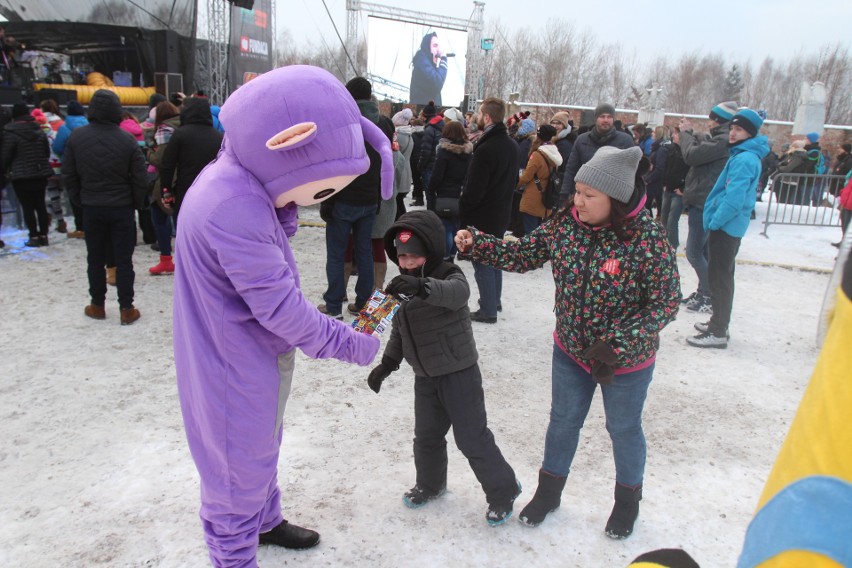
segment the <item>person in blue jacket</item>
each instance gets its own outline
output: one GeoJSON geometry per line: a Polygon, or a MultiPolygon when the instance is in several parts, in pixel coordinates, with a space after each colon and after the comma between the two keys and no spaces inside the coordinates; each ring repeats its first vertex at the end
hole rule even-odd
{"type": "Polygon", "coordinates": [[[433,100],[436,107],[442,106],[441,91],[447,76],[447,56],[435,32],[429,32],[422,38],[420,48],[415,54],[412,61],[412,75],[410,85],[410,102],[419,105],[424,105],[433,100]]]}
{"type": "Polygon", "coordinates": [[[709,236],[708,281],[713,311],[709,322],[695,324],[698,335],[686,339],[690,345],[705,348],[726,348],[729,340],[728,328],[731,316],[734,287],[735,260],[741,241],[747,230],[756,198],[756,188],[761,172],[761,161],[769,152],[768,138],[758,134],[764,120],[752,109],[742,108],[732,117],[729,135],[729,159],[709,194],[703,212],[703,225],[709,236]]]}

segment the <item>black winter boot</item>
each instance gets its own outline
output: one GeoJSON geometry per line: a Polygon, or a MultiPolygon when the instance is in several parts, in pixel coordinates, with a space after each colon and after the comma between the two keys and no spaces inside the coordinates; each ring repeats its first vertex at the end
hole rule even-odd
{"type": "Polygon", "coordinates": [[[317,532],[294,525],[283,519],[282,523],[265,533],[259,533],[259,544],[270,544],[280,546],[289,549],[306,549],[315,546],[320,541],[320,536],[317,532]]]}
{"type": "Polygon", "coordinates": [[[539,474],[539,483],[533,498],[521,512],[519,517],[519,521],[527,526],[534,527],[542,523],[547,515],[559,508],[561,501],[561,494],[564,488],[567,478],[554,476],[540,469],[539,474]]]}
{"type": "Polygon", "coordinates": [[[642,497],[642,484],[639,485],[634,488],[616,483],[614,492],[615,502],[612,512],[606,524],[605,533],[611,538],[618,539],[622,539],[626,538],[632,534],[635,521],[638,516],[639,510],[639,502],[642,497]]]}

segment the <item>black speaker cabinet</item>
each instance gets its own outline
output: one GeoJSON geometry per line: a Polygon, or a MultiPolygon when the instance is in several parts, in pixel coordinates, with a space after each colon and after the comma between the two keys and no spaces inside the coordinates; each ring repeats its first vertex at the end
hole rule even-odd
{"type": "Polygon", "coordinates": [[[52,99],[60,106],[64,107],[68,102],[77,100],[77,91],[65,89],[42,89],[34,92],[34,104],[39,105],[43,100],[52,99]]]}
{"type": "Polygon", "coordinates": [[[178,73],[155,73],[154,77],[155,81],[155,91],[160,94],[168,98],[171,93],[180,92],[184,92],[183,87],[183,75],[178,73]]]}
{"type": "Polygon", "coordinates": [[[0,86],[0,104],[5,105],[12,105],[24,101],[24,97],[25,93],[23,89],[19,87],[4,86],[0,86]]]}

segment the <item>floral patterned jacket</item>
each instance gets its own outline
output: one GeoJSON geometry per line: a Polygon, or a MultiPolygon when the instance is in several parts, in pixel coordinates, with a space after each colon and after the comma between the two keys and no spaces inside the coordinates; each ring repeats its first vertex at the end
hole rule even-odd
{"type": "Polygon", "coordinates": [[[474,236],[473,260],[510,272],[525,272],[539,268],[550,260],[555,284],[556,341],[565,352],[586,368],[592,363],[581,354],[600,339],[613,348],[618,357],[616,375],[649,365],[654,360],[659,344],[659,332],[676,317],[681,296],[675,253],[667,241],[662,228],[652,220],[647,210],[640,208],[625,226],[629,241],[620,241],[611,226],[591,227],[581,222],[573,208],[569,214],[557,214],[517,242],[504,241],[471,229],[474,236]]]}

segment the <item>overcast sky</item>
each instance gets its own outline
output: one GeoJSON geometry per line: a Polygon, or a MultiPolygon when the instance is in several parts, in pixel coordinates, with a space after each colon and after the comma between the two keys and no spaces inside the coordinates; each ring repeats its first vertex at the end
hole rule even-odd
{"type": "MultiPolygon", "coordinates": [[[[661,54],[668,54],[672,57],[699,50],[703,53],[722,53],[729,60],[751,58],[753,63],[762,61],[768,54],[778,59],[788,59],[801,51],[812,54],[820,45],[830,42],[841,42],[847,46],[852,45],[852,0],[717,0],[699,4],[681,0],[611,0],[604,2],[557,0],[485,0],[486,35],[491,23],[499,20],[504,27],[543,27],[550,18],[570,22],[578,32],[589,31],[601,42],[618,42],[630,50],[636,49],[641,63],[661,54]]],[[[286,28],[297,41],[311,41],[320,46],[320,34],[331,47],[339,44],[321,0],[277,0],[277,28],[286,28]]],[[[471,16],[474,5],[470,0],[377,0],[373,3],[465,19],[471,16]]],[[[347,23],[346,0],[324,0],[341,35],[345,40],[347,23]]],[[[360,28],[366,30],[366,14],[360,28]]]]}

